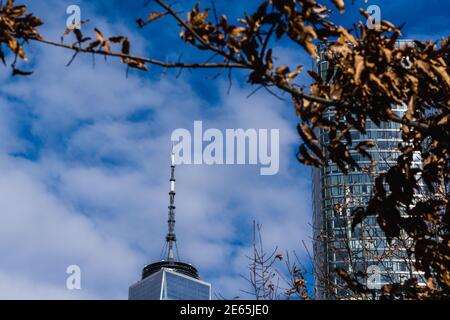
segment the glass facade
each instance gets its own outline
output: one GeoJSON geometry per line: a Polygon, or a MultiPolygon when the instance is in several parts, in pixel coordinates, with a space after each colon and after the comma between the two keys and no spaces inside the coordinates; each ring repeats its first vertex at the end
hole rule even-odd
{"type": "Polygon", "coordinates": [[[209,284],[189,277],[169,271],[165,273],[165,291],[162,297],[163,300],[210,300],[210,289],[211,289],[209,284]]]}
{"type": "Polygon", "coordinates": [[[140,281],[133,285],[129,289],[129,300],[160,300],[162,294],[163,274],[163,270],[162,270],[140,281]]]}
{"type": "Polygon", "coordinates": [[[162,268],[162,269],[138,282],[129,288],[129,300],[211,300],[211,285],[208,283],[188,276],[166,268],[162,268]]]}
{"type": "MultiPolygon", "coordinates": [[[[354,146],[363,141],[372,140],[376,146],[368,151],[377,163],[373,175],[364,170],[354,170],[345,176],[336,165],[329,162],[322,168],[314,168],[312,173],[313,187],[313,233],[314,267],[318,299],[350,298],[341,279],[335,273],[336,268],[342,268],[348,271],[356,273],[362,271],[372,276],[367,279],[359,279],[371,285],[374,290],[387,283],[399,282],[410,277],[413,272],[413,264],[407,255],[408,239],[404,239],[388,244],[374,217],[369,217],[353,231],[351,229],[352,213],[355,208],[366,205],[371,195],[375,174],[386,171],[395,164],[399,153],[397,149],[398,143],[402,141],[400,125],[395,123],[385,123],[378,126],[368,120],[367,125],[367,134],[361,134],[355,130],[351,131],[354,146]]],[[[318,72],[324,79],[327,72],[328,64],[324,56],[326,45],[319,48],[320,59],[316,66],[318,72]]],[[[358,154],[354,153],[353,157],[362,168],[370,166],[372,162],[358,154]]],[[[321,143],[327,144],[328,136],[324,128],[316,131],[321,143]]],[[[406,106],[398,106],[393,109],[397,114],[401,115],[406,111],[406,106]]],[[[331,121],[334,117],[334,113],[331,107],[327,115],[331,121]]],[[[420,165],[420,160],[417,156],[417,165],[420,165]]]]}

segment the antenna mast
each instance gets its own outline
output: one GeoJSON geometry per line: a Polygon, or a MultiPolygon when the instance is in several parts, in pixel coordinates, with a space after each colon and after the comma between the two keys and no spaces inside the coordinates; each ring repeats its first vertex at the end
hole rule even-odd
{"type": "Polygon", "coordinates": [[[175,159],[174,146],[172,143],[171,163],[171,167],[170,188],[169,197],[170,203],[168,207],[169,208],[168,221],[168,232],[166,237],[167,247],[167,260],[170,262],[175,262],[174,245],[176,246],[175,223],[175,207],[174,203],[175,199],[175,175],[174,177],[175,171],[175,159]]]}

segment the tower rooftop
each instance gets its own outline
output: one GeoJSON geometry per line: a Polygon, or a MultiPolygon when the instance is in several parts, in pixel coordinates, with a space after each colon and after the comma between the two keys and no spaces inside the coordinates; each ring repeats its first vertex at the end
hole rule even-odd
{"type": "Polygon", "coordinates": [[[142,274],[142,280],[159,271],[164,268],[171,269],[176,272],[183,274],[196,279],[199,279],[199,275],[197,269],[193,266],[189,264],[181,262],[175,261],[162,261],[150,264],[144,267],[142,274]]]}

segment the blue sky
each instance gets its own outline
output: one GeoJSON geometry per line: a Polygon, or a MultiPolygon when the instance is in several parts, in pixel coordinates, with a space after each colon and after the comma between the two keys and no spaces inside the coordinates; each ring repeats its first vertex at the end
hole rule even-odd
{"type": "MultiPolygon", "coordinates": [[[[165,236],[168,199],[170,133],[177,128],[192,129],[194,120],[202,120],[205,128],[280,128],[280,173],[274,176],[259,176],[259,166],[181,166],[177,168],[177,230],[181,258],[197,266],[203,278],[212,283],[215,291],[229,297],[239,296],[246,285],[240,274],[247,273],[245,255],[250,253],[252,219],[263,224],[263,236],[268,249],[278,246],[280,251],[295,250],[309,264],[300,241],[310,241],[310,169],[295,162],[295,150],[299,141],[295,129],[296,119],[292,106],[261,91],[247,99],[253,89],[246,85],[244,74],[233,73],[233,86],[229,95],[227,77],[210,80],[213,72],[184,72],[178,79],[175,72],[161,74],[161,70],[151,66],[148,73],[131,71],[127,79],[124,66],[117,61],[97,58],[93,69],[91,56],[80,56],[66,69],[71,53],[60,49],[33,44],[29,50],[31,59],[24,67],[36,71],[30,78],[12,78],[8,68],[0,69],[0,220],[0,298],[126,299],[129,285],[138,279],[143,265],[159,259],[165,236]],[[82,291],[66,290],[66,267],[73,264],[80,265],[82,272],[82,291]]],[[[134,54],[175,61],[182,52],[186,60],[194,61],[203,57],[179,41],[176,24],[165,18],[140,31],[133,22],[138,17],[145,17],[153,8],[143,8],[143,1],[80,1],[42,0],[17,2],[28,4],[31,10],[45,21],[42,32],[46,38],[58,40],[65,27],[67,5],[79,4],[83,18],[92,21],[82,29],[87,33],[97,26],[106,35],[124,34],[130,37],[134,54]]],[[[405,21],[404,38],[437,39],[450,33],[447,14],[450,8],[450,1],[368,1],[381,7],[382,17],[399,24],[405,21]]],[[[312,64],[301,49],[283,42],[275,44],[277,57],[291,66],[312,64]]],[[[219,10],[232,17],[257,5],[259,1],[216,1],[219,10]]],[[[357,10],[364,1],[360,1],[342,17],[336,16],[339,21],[349,26],[358,18],[357,10]]],[[[184,1],[180,10],[192,7],[193,1],[184,1]]]]}

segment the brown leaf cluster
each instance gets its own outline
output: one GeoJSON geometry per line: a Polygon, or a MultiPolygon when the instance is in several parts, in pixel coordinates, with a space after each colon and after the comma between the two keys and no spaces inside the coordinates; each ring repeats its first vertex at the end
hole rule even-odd
{"type": "Polygon", "coordinates": [[[27,7],[24,5],[15,5],[15,0],[9,0],[4,4],[0,3],[0,59],[5,66],[6,64],[6,59],[8,50],[14,57],[14,62],[12,63],[13,75],[30,75],[31,72],[20,70],[16,68],[16,63],[18,59],[26,61],[27,57],[25,51],[24,44],[28,44],[30,38],[42,38],[36,28],[43,24],[41,20],[32,14],[27,12],[27,7]],[[7,51],[5,52],[3,48],[5,44],[7,51]]]}
{"type": "Polygon", "coordinates": [[[189,12],[186,22],[187,28],[183,28],[181,35],[182,39],[202,50],[211,50],[222,53],[226,60],[241,63],[250,66],[253,71],[249,77],[249,82],[255,84],[266,84],[272,81],[280,83],[293,81],[303,69],[301,65],[294,70],[282,65],[278,67],[274,66],[273,52],[268,46],[273,39],[279,39],[286,37],[303,47],[312,57],[317,57],[317,52],[314,40],[326,40],[331,36],[335,36],[338,32],[336,26],[328,20],[331,10],[316,1],[310,0],[295,1],[283,0],[262,1],[262,3],[252,15],[246,15],[235,23],[231,23],[225,15],[220,16],[219,21],[214,22],[210,18],[210,9],[201,10],[199,3],[189,12]]]}
{"type": "MultiPolygon", "coordinates": [[[[437,288],[422,288],[415,282],[394,285],[385,288],[387,297],[410,297],[423,298],[450,297],[450,231],[449,227],[450,217],[449,189],[450,185],[450,130],[449,40],[444,38],[440,45],[431,42],[400,46],[395,44],[400,31],[385,22],[380,32],[367,29],[360,23],[360,39],[355,42],[353,36],[344,34],[330,48],[329,57],[335,72],[331,85],[322,86],[320,94],[330,97],[332,92],[340,92],[339,103],[333,108],[336,118],[344,117],[348,121],[341,132],[350,128],[365,133],[365,124],[369,120],[377,124],[398,120],[402,123],[403,143],[399,146],[400,154],[396,165],[375,180],[375,192],[366,209],[359,208],[355,215],[355,225],[361,222],[364,217],[374,215],[389,241],[399,237],[403,231],[415,242],[409,253],[415,260],[415,268],[437,283],[437,288]],[[391,108],[396,105],[407,105],[407,111],[400,119],[396,118],[391,108]],[[414,164],[418,157],[423,160],[421,167],[414,164]],[[390,37],[385,34],[392,31],[390,37]]],[[[329,125],[331,145],[336,142],[332,139],[338,124],[329,125]]],[[[352,167],[352,161],[345,160],[346,164],[352,167]]],[[[330,153],[336,152],[327,146],[330,153]]],[[[330,158],[337,161],[331,153],[330,158]]]]}
{"type": "MultiPolygon", "coordinates": [[[[372,161],[370,149],[375,145],[369,141],[354,143],[350,132],[355,130],[365,135],[368,122],[379,126],[391,122],[401,124],[403,142],[399,147],[400,155],[395,166],[375,179],[374,194],[367,207],[355,210],[354,227],[370,215],[374,215],[389,241],[405,233],[412,239],[413,245],[408,254],[415,259],[416,268],[437,283],[436,288],[421,289],[414,281],[385,288],[385,297],[415,292],[417,298],[448,296],[450,291],[450,205],[449,201],[450,175],[450,115],[449,38],[438,43],[426,42],[399,44],[401,30],[388,21],[382,21],[379,29],[370,29],[360,21],[351,31],[330,21],[330,9],[314,0],[273,0],[263,1],[253,15],[246,15],[234,25],[223,15],[217,23],[211,21],[208,9],[201,10],[199,4],[190,12],[180,37],[200,49],[218,52],[227,60],[246,64],[251,70],[248,81],[252,84],[276,87],[291,94],[297,114],[301,120],[297,128],[303,141],[297,154],[298,160],[308,165],[321,166],[333,162],[345,173],[355,169],[370,173],[375,164],[362,169],[354,158],[355,152],[372,161]],[[327,48],[326,59],[329,63],[328,74],[324,77],[312,71],[308,72],[314,82],[307,94],[293,82],[302,66],[293,71],[284,65],[275,66],[271,44],[272,36],[276,39],[287,38],[300,46],[314,58],[318,58],[317,41],[323,42],[327,48]],[[321,142],[316,134],[319,127],[327,134],[327,143],[321,142]],[[404,114],[394,113],[394,106],[407,106],[404,114]],[[422,166],[416,166],[417,158],[422,159],[422,166]]],[[[365,289],[347,277],[349,286],[362,293],[365,289]]],[[[344,12],[344,1],[332,1],[339,11],[344,12]]],[[[369,15],[361,10],[364,20],[369,15]]]]}
{"type": "Polygon", "coordinates": [[[118,53],[122,56],[121,61],[129,67],[145,71],[148,70],[146,63],[139,59],[130,57],[131,49],[131,44],[127,36],[119,36],[105,37],[99,29],[94,28],[95,39],[88,37],[84,37],[80,29],[67,29],[63,35],[61,40],[63,41],[64,37],[71,33],[75,34],[76,42],[72,44],[72,47],[75,51],[75,56],[81,48],[84,52],[101,53],[105,54],[105,57],[114,53],[118,53]],[[120,46],[120,52],[113,52],[113,45],[120,46]]]}

